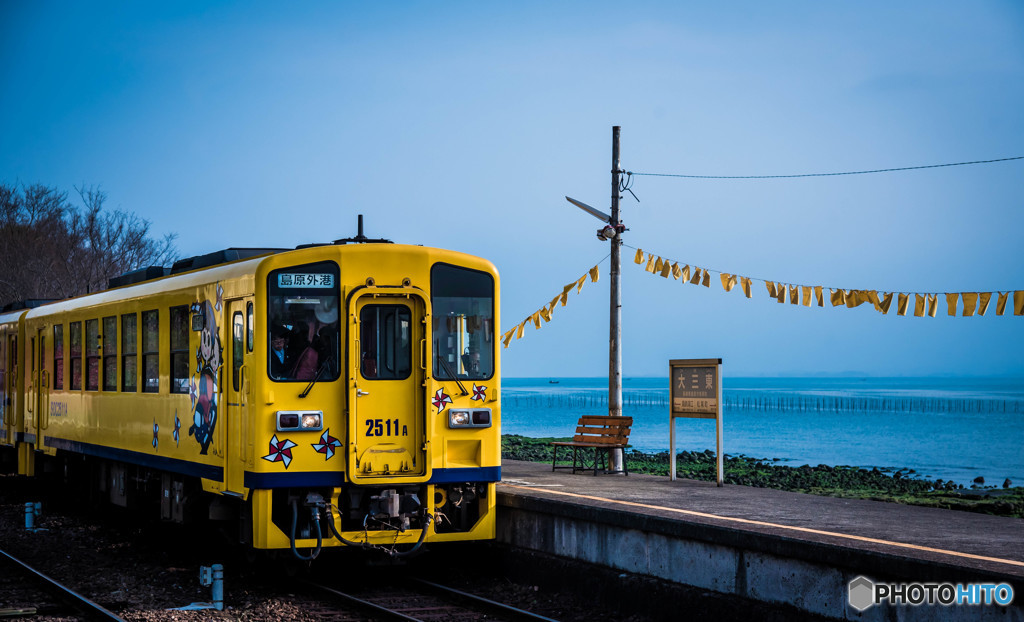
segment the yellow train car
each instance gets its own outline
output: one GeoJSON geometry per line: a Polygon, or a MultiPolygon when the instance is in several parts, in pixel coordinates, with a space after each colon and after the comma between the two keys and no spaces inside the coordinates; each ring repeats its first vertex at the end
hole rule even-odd
{"type": "Polygon", "coordinates": [[[493,265],[484,259],[446,250],[385,243],[339,243],[288,250],[234,249],[124,276],[118,288],[0,316],[5,358],[5,402],[16,422],[0,439],[3,448],[16,451],[20,473],[59,472],[117,504],[151,506],[167,520],[237,520],[242,541],[258,549],[289,549],[304,560],[331,546],[372,547],[400,555],[427,543],[495,537],[495,483],[500,480],[499,276],[493,265]]]}
{"type": "Polygon", "coordinates": [[[23,319],[29,308],[35,307],[50,301],[42,300],[30,300],[20,304],[8,305],[0,314],[0,465],[7,466],[9,471],[17,470],[20,475],[34,475],[33,449],[37,430],[26,425],[25,411],[31,412],[37,405],[27,402],[23,388],[25,383],[24,350],[26,344],[23,319]]]}
{"type": "Polygon", "coordinates": [[[19,343],[23,342],[23,327],[21,320],[26,311],[20,309],[0,313],[0,448],[6,450],[1,454],[9,465],[18,463],[16,449],[18,441],[19,426],[22,419],[23,400],[18,389],[24,379],[20,376],[22,369],[19,363],[19,343]]]}

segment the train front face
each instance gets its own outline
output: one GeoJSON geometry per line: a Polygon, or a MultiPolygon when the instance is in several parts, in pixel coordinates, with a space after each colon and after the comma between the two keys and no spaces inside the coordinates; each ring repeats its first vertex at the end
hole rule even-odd
{"type": "Polygon", "coordinates": [[[369,244],[321,247],[279,254],[265,260],[256,274],[256,307],[263,317],[253,323],[258,337],[252,356],[251,458],[243,482],[252,499],[253,545],[257,548],[348,546],[381,548],[393,553],[431,542],[494,538],[496,482],[500,480],[500,431],[498,331],[498,274],[490,262],[460,253],[405,245],[369,244]]]}

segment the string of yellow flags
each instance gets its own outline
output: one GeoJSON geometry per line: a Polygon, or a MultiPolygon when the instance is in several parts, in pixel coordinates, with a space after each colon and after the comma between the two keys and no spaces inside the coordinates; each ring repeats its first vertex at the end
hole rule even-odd
{"type": "Polygon", "coordinates": [[[789,302],[796,305],[825,307],[826,296],[833,307],[840,306],[852,308],[869,303],[882,314],[888,314],[895,300],[897,316],[905,316],[910,311],[911,299],[913,295],[913,316],[918,317],[935,317],[944,298],[948,316],[956,316],[959,308],[963,317],[984,316],[995,298],[995,315],[1004,315],[1012,292],[1013,298],[1013,315],[1024,316],[1024,290],[987,292],[924,293],[834,288],[822,286],[794,285],[783,282],[752,278],[679,263],[637,248],[634,263],[642,265],[647,272],[666,278],[670,277],[683,283],[711,287],[711,272],[717,273],[724,291],[729,292],[738,286],[747,298],[752,298],[752,281],[764,282],[769,296],[781,303],[789,302]]]}
{"type": "Polygon", "coordinates": [[[575,289],[577,294],[579,294],[588,278],[593,282],[597,282],[599,278],[598,264],[594,266],[576,280],[564,286],[561,293],[556,295],[549,303],[524,319],[515,327],[504,333],[501,337],[504,349],[508,347],[514,335],[516,340],[522,338],[527,325],[532,323],[535,329],[540,329],[542,322],[551,322],[556,305],[566,306],[569,292],[575,289]]]}

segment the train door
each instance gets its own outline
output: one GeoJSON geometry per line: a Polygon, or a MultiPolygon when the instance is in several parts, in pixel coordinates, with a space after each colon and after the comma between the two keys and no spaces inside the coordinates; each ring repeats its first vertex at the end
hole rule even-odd
{"type": "Polygon", "coordinates": [[[14,445],[13,416],[14,410],[10,382],[12,363],[10,358],[13,336],[0,331],[0,443],[14,445]]]}
{"type": "Polygon", "coordinates": [[[350,310],[349,350],[350,382],[349,436],[353,445],[348,465],[351,481],[371,484],[374,478],[407,476],[411,478],[428,476],[425,379],[427,349],[424,334],[424,321],[429,303],[414,293],[401,296],[367,293],[355,299],[350,310]]]}
{"type": "Polygon", "coordinates": [[[38,402],[37,379],[38,372],[37,365],[37,337],[29,332],[26,336],[27,341],[24,355],[25,393],[24,414],[20,431],[24,433],[24,438],[27,443],[34,445],[36,442],[38,402]]]}
{"type": "Polygon", "coordinates": [[[48,426],[50,377],[47,368],[45,327],[37,329],[36,334],[33,338],[33,383],[35,387],[34,403],[33,408],[35,415],[33,430],[36,435],[36,450],[43,450],[45,430],[48,426]]]}
{"type": "Polygon", "coordinates": [[[227,415],[225,419],[226,455],[224,460],[225,476],[224,489],[228,494],[245,495],[244,474],[251,451],[249,440],[250,370],[252,369],[253,331],[253,304],[251,300],[237,299],[228,302],[230,337],[227,355],[229,366],[226,395],[227,399],[227,415]]]}

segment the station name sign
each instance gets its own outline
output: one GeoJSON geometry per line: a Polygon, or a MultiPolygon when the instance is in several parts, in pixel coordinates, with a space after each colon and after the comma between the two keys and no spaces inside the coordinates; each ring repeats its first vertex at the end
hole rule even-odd
{"type": "Polygon", "coordinates": [[[685,360],[670,360],[671,382],[671,412],[672,416],[715,419],[719,412],[721,359],[683,359],[685,360]]]}

